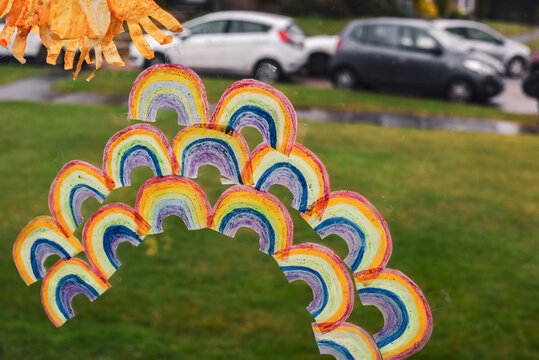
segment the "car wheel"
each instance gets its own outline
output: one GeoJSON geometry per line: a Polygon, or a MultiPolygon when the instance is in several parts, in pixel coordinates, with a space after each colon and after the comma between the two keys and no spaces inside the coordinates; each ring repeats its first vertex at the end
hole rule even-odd
{"type": "Polygon", "coordinates": [[[328,72],[328,69],[330,58],[328,54],[321,53],[312,54],[309,58],[308,65],[308,72],[310,76],[326,76],[328,72]]]}
{"type": "Polygon", "coordinates": [[[155,65],[159,64],[163,64],[166,63],[166,60],[164,55],[160,53],[155,53],[154,56],[154,58],[148,60],[147,58],[144,64],[144,68],[148,68],[155,65]]]}
{"type": "Polygon", "coordinates": [[[357,76],[353,70],[349,68],[338,68],[332,75],[332,82],[335,87],[343,89],[351,89],[357,86],[357,76]]]}
{"type": "Polygon", "coordinates": [[[524,59],[520,57],[514,57],[508,62],[507,67],[507,74],[511,77],[517,77],[522,75],[526,69],[526,63],[524,59]]]}
{"type": "Polygon", "coordinates": [[[473,87],[469,81],[462,79],[456,79],[451,81],[447,87],[446,94],[447,99],[451,101],[460,102],[470,102],[474,97],[474,91],[473,87]]]}
{"type": "Polygon", "coordinates": [[[268,83],[273,83],[279,80],[282,76],[282,72],[279,65],[275,61],[269,60],[262,60],[256,65],[253,75],[255,79],[268,83]]]}

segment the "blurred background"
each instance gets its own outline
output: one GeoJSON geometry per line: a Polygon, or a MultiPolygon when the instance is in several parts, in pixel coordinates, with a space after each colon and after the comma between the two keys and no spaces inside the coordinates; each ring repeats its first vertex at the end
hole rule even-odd
{"type": "MultiPolygon", "coordinates": [[[[188,0],[159,2],[184,24],[184,33],[173,34],[173,42],[163,47],[147,36],[156,57],[145,60],[125,33],[117,41],[127,67],[100,69],[91,83],[84,80],[92,71],[91,65],[74,82],[69,71],[43,64],[45,53],[37,34],[30,34],[25,52],[30,64],[19,65],[8,49],[0,48],[0,111],[3,120],[0,135],[0,227],[3,236],[0,245],[0,359],[177,359],[330,359],[319,354],[311,328],[312,317],[305,308],[313,298],[310,288],[303,282],[288,283],[273,259],[259,252],[257,234],[246,229],[232,239],[209,230],[189,231],[179,219],[170,217],[164,223],[165,234],[147,237],[138,248],[123,244],[117,250],[122,266],[110,281],[112,288],[91,304],[83,295],[73,298],[76,316],[58,330],[49,322],[40,302],[40,285],[24,286],[10,255],[17,234],[35,216],[48,214],[47,197],[51,182],[65,163],[76,158],[100,167],[104,145],[114,133],[134,123],[126,120],[128,94],[137,75],[145,68],[162,62],[187,65],[201,74],[212,109],[228,86],[238,79],[250,76],[272,84],[290,99],[298,114],[298,142],[311,149],[328,169],[332,190],[352,190],[368,198],[386,219],[393,238],[393,254],[387,266],[404,272],[421,287],[433,311],[434,328],[430,342],[411,359],[539,359],[539,301],[539,263],[536,256],[539,237],[539,123],[538,108],[539,56],[539,3],[535,0],[316,0],[235,0],[188,0]]],[[[294,243],[315,242],[333,248],[342,259],[347,254],[346,242],[334,235],[322,240],[290,206],[292,196],[286,189],[276,186],[270,189],[288,209],[294,221],[294,243]]],[[[383,327],[382,315],[373,307],[361,305],[356,295],[356,305],[349,321],[374,334],[383,327]]],[[[153,174],[147,167],[134,170],[132,187],[115,190],[104,204],[121,201],[133,206],[138,188],[153,174]]],[[[197,179],[213,205],[227,186],[220,184],[218,170],[205,166],[197,179]]],[[[175,112],[160,111],[155,125],[172,141],[179,129],[175,112]]],[[[262,139],[258,133],[245,128],[242,132],[252,150],[262,139]]],[[[89,199],[82,208],[85,219],[103,205],[89,199]]],[[[58,259],[48,258],[47,269],[58,259]]]]}

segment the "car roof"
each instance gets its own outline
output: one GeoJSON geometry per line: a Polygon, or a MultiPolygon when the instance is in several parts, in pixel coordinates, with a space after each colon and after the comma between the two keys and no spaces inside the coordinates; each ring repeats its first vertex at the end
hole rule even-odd
{"type": "Polygon", "coordinates": [[[250,11],[222,11],[207,14],[197,18],[185,22],[184,25],[188,27],[204,22],[216,20],[239,20],[259,22],[275,26],[285,26],[294,20],[289,17],[269,13],[250,11]]]}
{"type": "Polygon", "coordinates": [[[431,21],[422,19],[401,18],[391,17],[380,17],[376,18],[359,19],[355,20],[350,23],[349,26],[353,26],[363,24],[379,24],[400,25],[405,25],[409,26],[422,27],[426,28],[431,26],[431,21]]]}

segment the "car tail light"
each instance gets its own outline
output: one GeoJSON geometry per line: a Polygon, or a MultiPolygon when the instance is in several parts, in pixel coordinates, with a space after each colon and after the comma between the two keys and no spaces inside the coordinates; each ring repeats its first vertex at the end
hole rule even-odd
{"type": "Polygon", "coordinates": [[[281,40],[282,41],[286,43],[292,43],[292,40],[289,34],[284,30],[280,30],[278,33],[281,40]]]}
{"type": "Polygon", "coordinates": [[[336,50],[339,50],[342,46],[342,37],[339,36],[338,39],[337,43],[336,50]]]}

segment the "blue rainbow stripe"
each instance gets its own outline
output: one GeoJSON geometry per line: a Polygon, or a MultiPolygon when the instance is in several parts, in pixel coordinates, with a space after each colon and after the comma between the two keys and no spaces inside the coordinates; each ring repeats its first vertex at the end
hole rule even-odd
{"type": "Polygon", "coordinates": [[[305,212],[307,210],[308,202],[308,188],[307,181],[301,171],[296,167],[289,163],[283,162],[279,162],[270,167],[261,175],[256,184],[255,188],[262,191],[268,191],[271,186],[274,185],[280,176],[284,176],[290,179],[295,179],[295,189],[290,189],[293,195],[300,194],[298,198],[294,197],[294,201],[292,206],[301,212],[305,212]]]}
{"type": "Polygon", "coordinates": [[[103,238],[103,248],[106,254],[108,259],[115,269],[118,269],[121,264],[117,258],[116,254],[116,250],[119,244],[126,241],[130,243],[134,246],[138,246],[142,240],[135,232],[123,225],[112,225],[107,228],[104,233],[103,238]]]}
{"type": "Polygon", "coordinates": [[[254,126],[260,131],[264,139],[271,147],[276,148],[277,144],[277,135],[275,122],[272,116],[266,111],[258,106],[248,105],[244,105],[234,112],[230,119],[226,129],[226,133],[232,133],[239,130],[245,126],[254,126]]]}
{"type": "Polygon", "coordinates": [[[70,319],[75,315],[71,303],[72,298],[76,295],[81,293],[87,296],[92,301],[96,299],[100,294],[90,285],[83,280],[78,276],[73,274],[69,274],[60,279],[56,288],[56,302],[58,308],[66,319],[70,319]]]}
{"type": "Polygon", "coordinates": [[[308,267],[300,266],[283,266],[280,267],[288,281],[291,282],[297,280],[303,280],[313,289],[314,299],[307,308],[313,317],[316,318],[324,310],[328,303],[329,299],[329,294],[327,286],[322,275],[318,272],[308,267]],[[316,294],[320,294],[319,289],[321,289],[321,297],[316,294]],[[318,291],[314,291],[315,288],[318,291]]]}
{"type": "MultiPolygon", "coordinates": [[[[121,157],[120,166],[120,173],[121,185],[125,187],[128,182],[128,177],[131,175],[125,171],[126,164],[129,160],[131,156],[143,155],[147,166],[151,168],[155,175],[162,178],[162,171],[158,160],[156,155],[147,146],[141,145],[135,145],[127,150],[121,157]]],[[[144,164],[136,164],[139,166],[144,164]]]]}
{"type": "Polygon", "coordinates": [[[328,340],[318,340],[317,344],[321,353],[325,354],[329,353],[335,357],[339,360],[357,360],[349,351],[347,348],[335,342],[328,340]]]}
{"type": "Polygon", "coordinates": [[[52,253],[56,254],[62,258],[69,259],[71,257],[67,251],[63,247],[57,243],[43,238],[39,238],[32,244],[30,252],[30,258],[32,271],[36,279],[40,279],[44,277],[46,273],[40,253],[46,253],[49,255],[52,253]],[[48,249],[51,252],[47,252],[48,249]]]}
{"type": "Polygon", "coordinates": [[[81,212],[81,206],[85,199],[92,197],[96,198],[100,202],[105,201],[106,195],[100,192],[95,188],[85,184],[76,184],[71,190],[69,196],[69,200],[71,215],[74,220],[77,227],[81,225],[84,220],[83,216],[81,212]]]}

